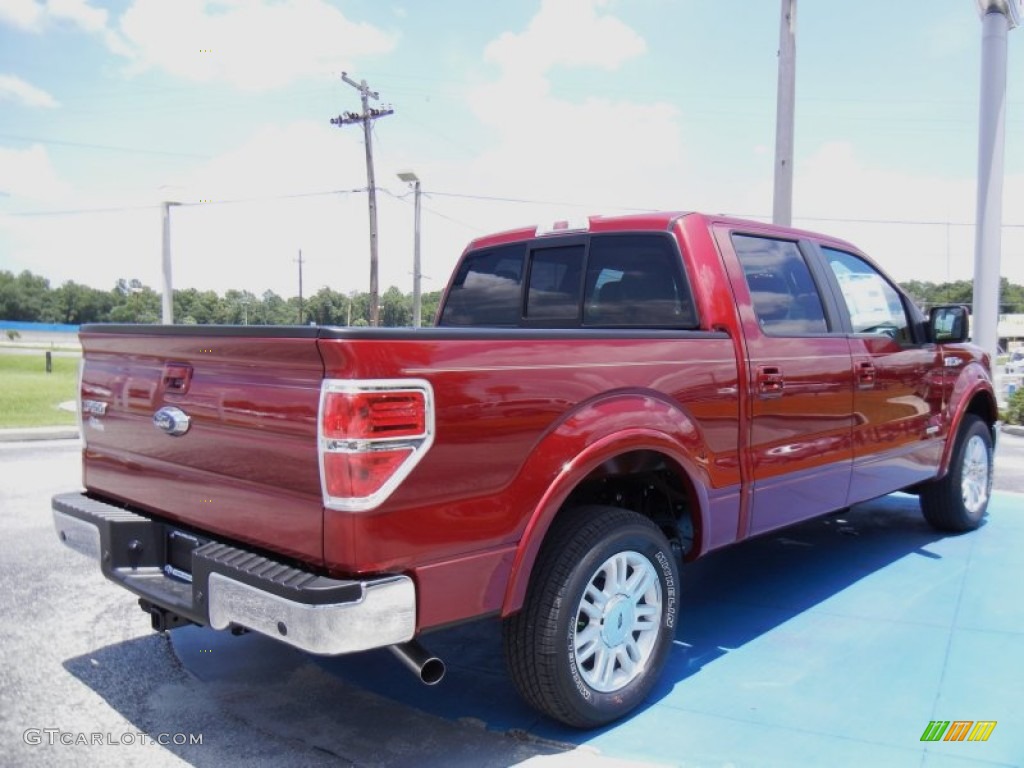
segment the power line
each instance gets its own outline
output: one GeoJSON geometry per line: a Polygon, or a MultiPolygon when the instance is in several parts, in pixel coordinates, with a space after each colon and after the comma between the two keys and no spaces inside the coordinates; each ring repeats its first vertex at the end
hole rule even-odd
{"type": "MultiPolygon", "coordinates": [[[[329,190],[325,191],[257,196],[252,197],[177,203],[179,207],[208,207],[212,206],[236,204],[339,195],[357,194],[367,191],[364,187],[345,190],[329,190]]],[[[0,214],[15,217],[35,217],[90,214],[95,213],[111,213],[137,211],[161,208],[161,203],[151,205],[125,206],[98,208],[73,209],[52,211],[23,211],[0,214]]]]}
{"type": "Polygon", "coordinates": [[[360,92],[362,113],[346,112],[330,120],[331,125],[341,126],[358,122],[363,126],[366,161],[370,235],[370,322],[373,327],[379,325],[378,253],[376,190],[374,172],[372,149],[372,121],[391,114],[395,111],[389,106],[374,108],[369,107],[369,99],[379,100],[379,94],[375,91],[370,90],[365,79],[358,83],[350,78],[343,72],[340,79],[360,92]]]}
{"type": "Polygon", "coordinates": [[[167,151],[88,143],[52,139],[41,137],[33,137],[5,134],[0,134],[0,139],[18,141],[42,143],[50,145],[64,146],[136,154],[142,154],[175,157],[187,157],[199,159],[212,159],[213,156],[195,153],[167,151]]]}
{"type": "Polygon", "coordinates": [[[431,190],[430,195],[432,196],[498,202],[525,204],[558,205],[556,206],[593,209],[604,208],[632,212],[648,212],[656,210],[655,208],[639,208],[609,205],[600,206],[589,203],[574,203],[562,201],[557,201],[478,195],[463,193],[443,192],[431,190]]]}

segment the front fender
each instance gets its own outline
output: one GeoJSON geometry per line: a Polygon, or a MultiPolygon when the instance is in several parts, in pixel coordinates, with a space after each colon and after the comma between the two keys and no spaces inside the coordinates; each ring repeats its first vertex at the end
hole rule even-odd
{"type": "Polygon", "coordinates": [[[990,376],[984,367],[974,361],[966,366],[958,377],[950,394],[946,410],[949,426],[948,437],[942,453],[938,476],[942,477],[949,471],[953,448],[962,423],[966,413],[980,410],[990,425],[998,420],[998,408],[995,398],[990,376]],[[982,407],[976,409],[974,403],[981,401],[982,407]]]}
{"type": "Polygon", "coordinates": [[[502,607],[502,615],[506,616],[522,607],[529,579],[542,543],[555,517],[567,498],[580,482],[605,462],[627,452],[642,450],[657,451],[678,464],[689,477],[697,492],[704,530],[707,505],[706,490],[710,483],[708,467],[710,453],[696,422],[676,403],[655,393],[630,393],[608,396],[591,402],[576,410],[541,440],[520,476],[547,478],[547,486],[528,518],[516,551],[502,607]]]}

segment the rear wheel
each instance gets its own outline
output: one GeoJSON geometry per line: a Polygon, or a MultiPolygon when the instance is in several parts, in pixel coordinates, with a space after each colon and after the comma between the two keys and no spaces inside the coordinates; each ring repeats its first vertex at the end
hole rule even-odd
{"type": "Polygon", "coordinates": [[[568,510],[551,531],[539,556],[522,610],[504,622],[505,655],[511,677],[523,697],[536,708],[561,722],[578,727],[596,727],[623,716],[642,702],[656,682],[671,649],[678,601],[678,569],[670,545],[661,530],[645,517],[624,509],[592,506],[568,510]]]}
{"type": "Polygon", "coordinates": [[[967,415],[964,419],[953,450],[949,472],[944,477],[921,486],[920,503],[925,519],[934,527],[942,531],[962,532],[976,529],[983,519],[991,493],[993,464],[992,458],[993,450],[991,433],[985,422],[975,415],[967,415]]]}

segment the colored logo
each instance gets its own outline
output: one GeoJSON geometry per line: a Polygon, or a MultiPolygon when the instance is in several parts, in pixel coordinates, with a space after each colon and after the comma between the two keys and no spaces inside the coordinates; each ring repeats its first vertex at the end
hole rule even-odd
{"type": "Polygon", "coordinates": [[[188,430],[190,426],[190,418],[185,412],[178,408],[169,406],[159,409],[153,416],[153,423],[155,427],[170,435],[177,436],[185,434],[188,430]]]}
{"type": "Polygon", "coordinates": [[[930,721],[921,737],[920,741],[987,741],[995,728],[997,721],[930,721]]]}

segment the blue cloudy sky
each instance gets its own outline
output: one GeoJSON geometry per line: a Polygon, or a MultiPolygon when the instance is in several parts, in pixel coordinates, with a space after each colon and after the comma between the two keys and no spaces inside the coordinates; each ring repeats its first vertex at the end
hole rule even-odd
{"type": "MultiPolygon", "coordinates": [[[[332,127],[328,118],[358,107],[358,93],[339,79],[342,70],[367,81],[395,111],[373,124],[380,211],[381,285],[411,289],[412,204],[397,171],[412,168],[424,182],[424,290],[440,289],[464,244],[477,234],[563,216],[656,208],[771,216],[779,0],[501,0],[109,0],[0,0],[0,268],[110,288],[120,276],[160,287],[160,200],[181,202],[172,212],[175,287],[297,294],[297,251],[303,249],[306,293],[325,285],[343,291],[367,289],[368,233],[362,137],[359,126],[332,127]]],[[[885,1],[798,0],[795,224],[848,238],[876,257],[897,279],[964,279],[972,277],[981,31],[975,0],[885,1]]],[[[1024,283],[1024,30],[1010,31],[1003,275],[1024,283]]]]}

